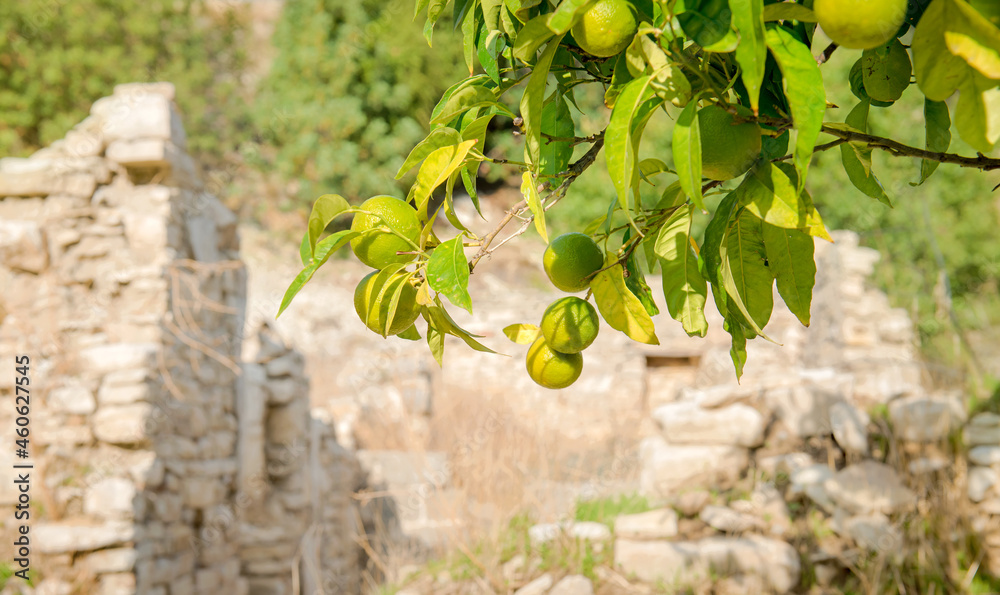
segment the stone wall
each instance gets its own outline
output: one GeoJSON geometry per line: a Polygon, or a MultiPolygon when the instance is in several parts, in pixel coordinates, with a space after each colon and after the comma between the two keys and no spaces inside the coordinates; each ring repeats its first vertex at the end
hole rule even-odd
{"type": "MultiPolygon", "coordinates": [[[[32,567],[47,593],[87,592],[101,594],[290,593],[293,580],[310,593],[354,592],[358,587],[358,553],[352,537],[354,517],[350,496],[361,480],[356,460],[335,443],[331,423],[312,416],[302,356],[275,340],[267,328],[248,334],[246,320],[246,268],[240,260],[235,216],[204,188],[196,165],[185,151],[185,135],[169,83],[118,86],[113,96],[95,102],[90,116],[58,142],[26,159],[0,159],[0,360],[11,367],[0,375],[2,402],[13,403],[14,355],[31,357],[30,449],[32,567]],[[242,361],[244,335],[256,349],[251,360],[242,361]]],[[[19,499],[12,482],[0,484],[0,501],[7,508],[19,499]]],[[[0,426],[14,430],[13,405],[0,412],[0,426]]],[[[0,519],[5,535],[11,535],[13,514],[0,519]]],[[[8,470],[14,461],[7,447],[1,455],[8,470]]]]}

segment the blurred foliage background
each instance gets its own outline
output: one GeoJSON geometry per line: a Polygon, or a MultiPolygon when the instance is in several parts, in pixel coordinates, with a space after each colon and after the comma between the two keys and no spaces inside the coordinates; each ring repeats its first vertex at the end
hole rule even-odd
{"type": "MultiPolygon", "coordinates": [[[[91,103],[122,82],[164,80],[175,83],[193,154],[202,162],[213,189],[246,220],[298,234],[310,202],[321,192],[338,192],[357,202],[374,194],[403,193],[410,180],[394,181],[394,173],[411,147],[426,134],[428,114],[446,87],[469,74],[461,56],[461,39],[449,26],[439,27],[431,49],[412,18],[413,0],[286,0],[267,47],[261,47],[249,5],[233,0],[53,0],[41,2],[0,2],[0,155],[25,156],[57,139],[85,116],[91,103]]],[[[896,306],[907,308],[916,321],[929,360],[969,369],[991,386],[997,379],[984,378],[968,346],[990,348],[990,329],[1000,328],[1000,239],[995,176],[944,165],[921,187],[909,185],[919,178],[919,161],[874,153],[874,167],[896,208],[889,209],[851,187],[836,149],[817,155],[807,184],[829,227],[851,229],[883,254],[877,278],[896,306]]],[[[549,214],[555,231],[578,230],[605,211],[614,194],[601,159],[575,183],[563,204],[549,214]]],[[[872,131],[920,147],[924,141],[920,93],[907,92],[892,108],[872,108],[872,131]]],[[[841,121],[857,101],[851,94],[846,74],[861,52],[839,50],[823,68],[832,104],[828,118],[841,121]]],[[[609,116],[599,88],[580,89],[576,98],[584,113],[574,111],[579,135],[601,131],[609,116]]],[[[670,161],[670,113],[653,119],[643,140],[643,153],[670,161]]],[[[521,143],[508,121],[498,118],[487,152],[519,159],[521,143]]],[[[494,164],[480,170],[487,194],[514,173],[494,164]]],[[[952,152],[974,154],[954,136],[952,152]]],[[[671,177],[662,175],[652,194],[661,190],[671,177]]]]}

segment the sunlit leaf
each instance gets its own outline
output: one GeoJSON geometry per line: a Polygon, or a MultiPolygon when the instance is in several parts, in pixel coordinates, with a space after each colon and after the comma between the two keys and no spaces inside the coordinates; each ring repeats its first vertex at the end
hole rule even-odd
{"type": "Polygon", "coordinates": [[[766,39],[768,47],[778,63],[784,79],[785,93],[789,103],[797,134],[794,156],[794,163],[799,176],[799,189],[803,188],[815,143],[822,125],[826,107],[825,89],[821,72],[808,47],[802,43],[783,27],[772,27],[767,30],[766,39]]]}
{"type": "Polygon", "coordinates": [[[659,344],[653,321],[639,300],[626,286],[624,279],[624,269],[619,263],[595,274],[590,286],[598,308],[603,318],[611,327],[624,333],[637,342],[649,344],[659,344]]]}
{"type": "Polygon", "coordinates": [[[700,131],[697,116],[697,102],[691,101],[679,114],[675,123],[672,138],[673,156],[681,188],[700,210],[705,211],[701,185],[702,173],[700,131]]]}
{"type": "Polygon", "coordinates": [[[464,236],[459,235],[442,243],[434,249],[428,262],[426,271],[427,281],[431,288],[446,296],[454,304],[472,313],[472,301],[468,291],[469,273],[469,266],[466,260],[462,243],[464,236]]]}
{"type": "Polygon", "coordinates": [[[707,292],[707,284],[698,267],[698,259],[691,244],[690,229],[693,213],[693,207],[681,208],[662,226],[656,239],[654,250],[660,260],[662,284],[666,304],[671,317],[680,322],[688,335],[704,337],[707,332],[708,324],[704,314],[707,292]]]}
{"type": "Polygon", "coordinates": [[[545,219],[545,215],[537,189],[537,181],[531,173],[526,171],[522,176],[522,180],[521,191],[533,215],[535,227],[544,242],[548,243],[547,233],[545,219]]]}
{"type": "Polygon", "coordinates": [[[815,283],[816,268],[814,258],[814,238],[799,230],[780,228],[764,222],[762,230],[768,265],[775,277],[778,292],[789,309],[805,327],[810,325],[810,310],[813,287],[815,283]]]}
{"type": "Polygon", "coordinates": [[[730,0],[733,24],[740,33],[740,42],[735,51],[735,58],[740,67],[742,80],[747,90],[751,108],[756,115],[758,111],[760,89],[763,82],[767,52],[764,28],[764,15],[768,7],[762,7],[762,0],[730,0]]]}
{"type": "Polygon", "coordinates": [[[539,161],[542,137],[541,121],[544,104],[546,82],[551,64],[559,45],[561,36],[550,41],[545,50],[536,63],[529,78],[520,103],[520,108],[525,134],[525,152],[526,160],[533,165],[537,165],[539,161]]]}
{"type": "Polygon", "coordinates": [[[513,342],[519,344],[531,344],[537,338],[541,331],[539,327],[535,325],[520,323],[522,324],[513,324],[508,326],[503,329],[504,334],[513,342]]]}

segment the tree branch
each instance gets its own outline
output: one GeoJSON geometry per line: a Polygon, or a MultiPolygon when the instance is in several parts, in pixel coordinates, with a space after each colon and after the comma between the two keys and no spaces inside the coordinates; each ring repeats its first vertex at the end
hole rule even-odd
{"type": "Polygon", "coordinates": [[[816,57],[816,61],[818,65],[821,65],[828,61],[834,52],[839,46],[835,43],[830,43],[819,56],[816,57]]]}
{"type": "MultiPolygon", "coordinates": [[[[828,125],[823,125],[821,131],[837,138],[844,142],[852,142],[863,143],[869,147],[886,151],[895,156],[908,156],[932,161],[988,171],[1000,169],[1000,159],[986,157],[979,152],[976,157],[969,157],[950,153],[930,151],[910,146],[891,139],[875,135],[842,129],[828,125]]],[[[776,127],[787,127],[792,125],[792,121],[784,118],[774,118],[765,116],[749,117],[736,116],[744,121],[754,121],[776,127]]],[[[820,145],[824,150],[830,146],[820,145]]]]}
{"type": "MultiPolygon", "coordinates": [[[[524,223],[515,233],[505,239],[495,247],[489,247],[503,229],[516,217],[529,210],[526,200],[521,200],[510,208],[494,229],[483,238],[479,250],[469,262],[470,274],[474,270],[480,260],[511,239],[525,232],[533,219],[533,215],[523,219],[524,223]]],[[[603,145],[603,132],[602,132],[588,151],[564,173],[565,177],[561,184],[542,199],[543,208],[547,210],[564,197],[571,183],[585,171],[595,160],[603,145]]]]}

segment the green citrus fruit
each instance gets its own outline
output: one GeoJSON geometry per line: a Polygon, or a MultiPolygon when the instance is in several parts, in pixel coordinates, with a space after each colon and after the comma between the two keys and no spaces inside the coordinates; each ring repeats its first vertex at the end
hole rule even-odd
{"type": "Polygon", "coordinates": [[[630,6],[625,0],[600,0],[585,12],[571,30],[573,37],[582,49],[593,56],[608,57],[618,54],[629,46],[637,31],[637,22],[630,6]]]}
{"type": "Polygon", "coordinates": [[[363,202],[358,209],[368,212],[355,214],[351,227],[353,231],[368,232],[351,240],[351,246],[354,253],[361,262],[374,268],[381,269],[393,263],[407,263],[415,258],[415,254],[398,254],[396,253],[413,251],[414,247],[402,238],[385,229],[387,225],[416,244],[419,240],[421,229],[415,209],[403,200],[390,196],[375,196],[363,202]]]}
{"type": "Polygon", "coordinates": [[[399,273],[379,278],[380,271],[373,271],[363,278],[356,288],[354,299],[354,304],[357,314],[370,330],[383,336],[393,295],[402,283],[402,288],[392,323],[384,336],[395,335],[409,328],[417,318],[420,310],[416,302],[416,290],[408,281],[405,274],[399,273]]]}
{"type": "Polygon", "coordinates": [[[894,37],[903,23],[907,13],[907,0],[815,0],[813,8],[819,25],[830,39],[841,46],[854,49],[871,49],[882,45],[894,37]]]}
{"type": "Polygon", "coordinates": [[[552,389],[559,389],[568,387],[578,379],[582,371],[583,363],[583,358],[581,353],[565,354],[554,350],[548,345],[543,337],[538,337],[528,349],[526,360],[526,368],[532,380],[541,386],[552,389]]]}
{"type": "Polygon", "coordinates": [[[599,327],[599,318],[596,309],[588,301],[572,296],[559,299],[552,303],[544,312],[541,323],[541,331],[548,345],[555,351],[568,354],[579,353],[591,345],[598,335],[599,327]]]}
{"type": "Polygon", "coordinates": [[[709,105],[698,111],[698,120],[702,153],[702,175],[713,180],[722,181],[731,179],[743,174],[749,169],[759,156],[761,151],[761,132],[759,126],[752,122],[736,123],[733,115],[718,105],[709,105]]]}
{"type": "Polygon", "coordinates": [[[588,277],[602,268],[604,259],[602,251],[590,237],[582,233],[572,232],[563,234],[552,240],[543,255],[543,266],[551,282],[559,289],[568,292],[577,292],[585,290],[592,280],[588,277]]]}

